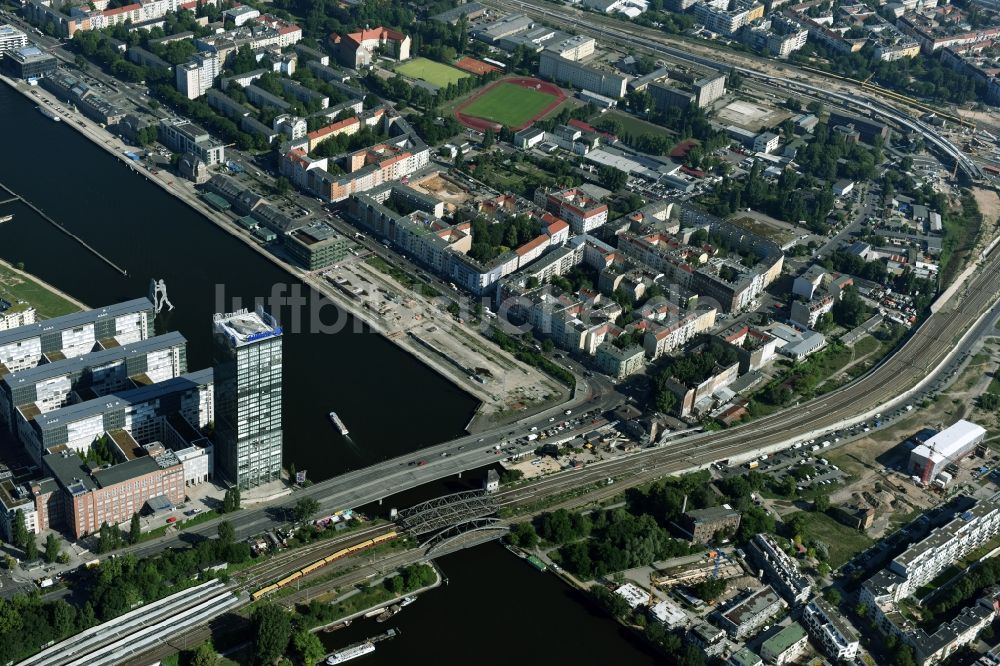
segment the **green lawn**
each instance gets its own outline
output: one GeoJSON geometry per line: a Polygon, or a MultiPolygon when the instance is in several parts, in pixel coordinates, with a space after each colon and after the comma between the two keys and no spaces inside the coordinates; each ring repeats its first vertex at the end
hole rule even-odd
{"type": "Polygon", "coordinates": [[[500,83],[476,99],[471,104],[460,110],[463,114],[515,127],[526,123],[537,115],[554,101],[554,97],[546,93],[508,83],[500,83]]]}
{"type": "Polygon", "coordinates": [[[802,535],[804,544],[815,540],[822,541],[829,547],[829,563],[832,567],[837,568],[846,562],[857,553],[863,550],[873,543],[872,539],[857,530],[847,527],[826,514],[813,512],[802,512],[803,522],[802,535]]]}
{"type": "Polygon", "coordinates": [[[422,80],[439,87],[445,87],[450,84],[456,83],[463,78],[467,78],[471,75],[453,67],[424,58],[417,58],[405,62],[396,67],[395,71],[404,76],[422,80]]]}
{"type": "Polygon", "coordinates": [[[46,319],[79,311],[79,307],[57,294],[50,291],[47,287],[16,272],[4,264],[0,264],[0,297],[13,303],[22,300],[27,302],[34,307],[39,318],[46,319]]]}
{"type": "Polygon", "coordinates": [[[674,137],[676,133],[664,127],[639,119],[629,114],[616,111],[611,111],[597,117],[592,124],[603,128],[619,123],[623,133],[638,137],[644,135],[655,135],[669,137],[674,137]]]}

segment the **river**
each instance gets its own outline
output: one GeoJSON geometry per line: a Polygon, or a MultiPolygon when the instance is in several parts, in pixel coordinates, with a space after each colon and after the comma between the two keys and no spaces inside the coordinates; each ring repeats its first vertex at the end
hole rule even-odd
{"type": "MultiPolygon", "coordinates": [[[[28,199],[128,272],[125,278],[27,208],[16,204],[0,205],[0,213],[14,212],[14,221],[0,225],[0,258],[17,264],[93,307],[146,295],[150,278],[165,279],[174,310],[164,317],[163,327],[182,332],[188,340],[188,365],[193,370],[210,365],[212,313],[216,311],[216,285],[224,285],[227,308],[236,296],[248,303],[270,296],[273,284],[302,284],[180,201],[134,173],[65,124],[49,121],[18,93],[0,83],[0,127],[4,127],[0,164],[0,182],[28,199]]],[[[285,460],[308,472],[309,479],[320,480],[461,435],[477,404],[473,398],[380,335],[349,326],[337,333],[287,332],[284,338],[284,398],[285,460]],[[326,419],[329,410],[336,410],[351,431],[350,439],[343,439],[326,419]]],[[[334,322],[337,313],[327,306],[323,321],[334,322]]]]}
{"type": "MultiPolygon", "coordinates": [[[[165,327],[186,335],[190,369],[208,366],[216,285],[224,285],[228,296],[267,297],[273,284],[294,281],[285,272],[95,146],[71,128],[45,119],[19,94],[0,83],[0,127],[4,127],[0,181],[27,198],[130,273],[126,279],[21,204],[0,205],[0,213],[15,212],[15,220],[0,226],[0,258],[17,264],[93,307],[147,294],[149,278],[165,279],[175,310],[166,318],[165,327]]],[[[550,574],[541,574],[494,543],[441,558],[440,564],[451,584],[429,592],[386,625],[361,620],[344,630],[321,636],[332,650],[380,633],[389,625],[402,629],[402,637],[380,644],[376,653],[356,662],[360,665],[411,663],[456,664],[566,663],[585,664],[653,664],[657,659],[638,640],[579,600],[579,594],[550,574]]],[[[460,435],[477,405],[472,398],[379,335],[347,331],[334,334],[286,333],[284,340],[285,459],[319,480],[460,435]],[[336,435],[325,416],[335,408],[351,430],[351,442],[336,435]]],[[[382,509],[408,506],[425,498],[476,486],[485,470],[472,470],[460,479],[445,479],[390,499],[382,509]]]]}

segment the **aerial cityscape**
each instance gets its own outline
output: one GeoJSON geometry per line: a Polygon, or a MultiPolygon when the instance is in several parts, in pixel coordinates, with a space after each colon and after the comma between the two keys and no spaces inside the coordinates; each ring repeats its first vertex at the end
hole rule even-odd
{"type": "Polygon", "coordinates": [[[0,662],[14,666],[362,664],[558,664],[1000,666],[1000,5],[994,0],[416,0],[0,0],[0,662]]]}

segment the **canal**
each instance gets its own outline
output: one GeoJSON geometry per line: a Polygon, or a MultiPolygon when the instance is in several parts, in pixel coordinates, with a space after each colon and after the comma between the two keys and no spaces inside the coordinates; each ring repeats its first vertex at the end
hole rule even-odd
{"type": "MultiPolygon", "coordinates": [[[[17,264],[93,307],[146,295],[150,278],[165,279],[174,310],[161,319],[164,328],[179,331],[187,337],[190,370],[210,365],[212,313],[216,312],[216,290],[224,288],[224,307],[230,307],[236,297],[251,305],[255,298],[268,298],[275,284],[301,284],[284,271],[112,157],[67,126],[44,118],[26,98],[0,83],[0,127],[4,127],[0,181],[28,199],[128,272],[125,278],[22,204],[0,206],[4,213],[14,212],[14,221],[0,225],[0,258],[17,264]]],[[[351,324],[336,333],[310,333],[306,314],[301,332],[287,332],[284,338],[284,399],[285,459],[316,481],[459,436],[475,411],[476,400],[379,335],[351,324]],[[351,431],[350,439],[341,438],[326,418],[335,409],[351,431]]],[[[328,306],[322,310],[324,323],[333,323],[341,314],[328,306]]]]}

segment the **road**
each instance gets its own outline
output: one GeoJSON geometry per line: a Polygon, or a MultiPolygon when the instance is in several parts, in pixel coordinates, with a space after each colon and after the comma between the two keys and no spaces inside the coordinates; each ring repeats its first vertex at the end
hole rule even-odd
{"type": "MultiPolygon", "coordinates": [[[[999,310],[994,306],[1000,287],[1000,252],[995,251],[974,275],[963,292],[920,325],[898,351],[868,373],[844,387],[813,400],[726,431],[695,434],[672,440],[660,448],[648,449],[611,462],[594,464],[594,469],[562,477],[568,487],[625,471],[654,471],[659,475],[702,467],[722,459],[746,459],[868,418],[903,400],[920,401],[922,394],[918,388],[931,387],[953,372],[975,340],[989,331],[999,310]],[[991,308],[990,316],[982,316],[991,308]]],[[[548,426],[548,417],[562,414],[563,406],[479,437],[467,436],[325,481],[293,494],[290,505],[303,496],[316,499],[324,512],[361,506],[420,485],[492,463],[497,459],[492,445],[528,433],[531,427],[548,426]]],[[[270,506],[243,510],[228,517],[242,539],[285,522],[285,513],[270,506]]],[[[128,550],[144,556],[199,536],[215,535],[217,521],[210,521],[180,534],[140,544],[128,550]]],[[[603,386],[593,381],[572,400],[573,409],[607,409],[621,402],[620,395],[604,392],[603,386]]]]}
{"type": "Polygon", "coordinates": [[[585,31],[630,51],[637,48],[677,61],[685,61],[707,66],[725,72],[734,71],[753,81],[760,81],[783,88],[789,92],[817,95],[838,106],[896,124],[908,131],[915,131],[925,138],[929,147],[939,152],[944,158],[958,164],[958,170],[973,181],[985,176],[976,163],[931,127],[894,106],[869,96],[859,87],[850,82],[797,68],[793,65],[756,56],[725,51],[704,41],[666,35],[661,31],[564,6],[555,11],[543,0],[490,0],[486,3],[510,12],[516,12],[540,19],[554,26],[568,27],[573,32],[585,31]],[[765,70],[794,72],[794,78],[769,74],[765,70]],[[819,81],[821,85],[812,85],[806,81],[819,81]]]}

